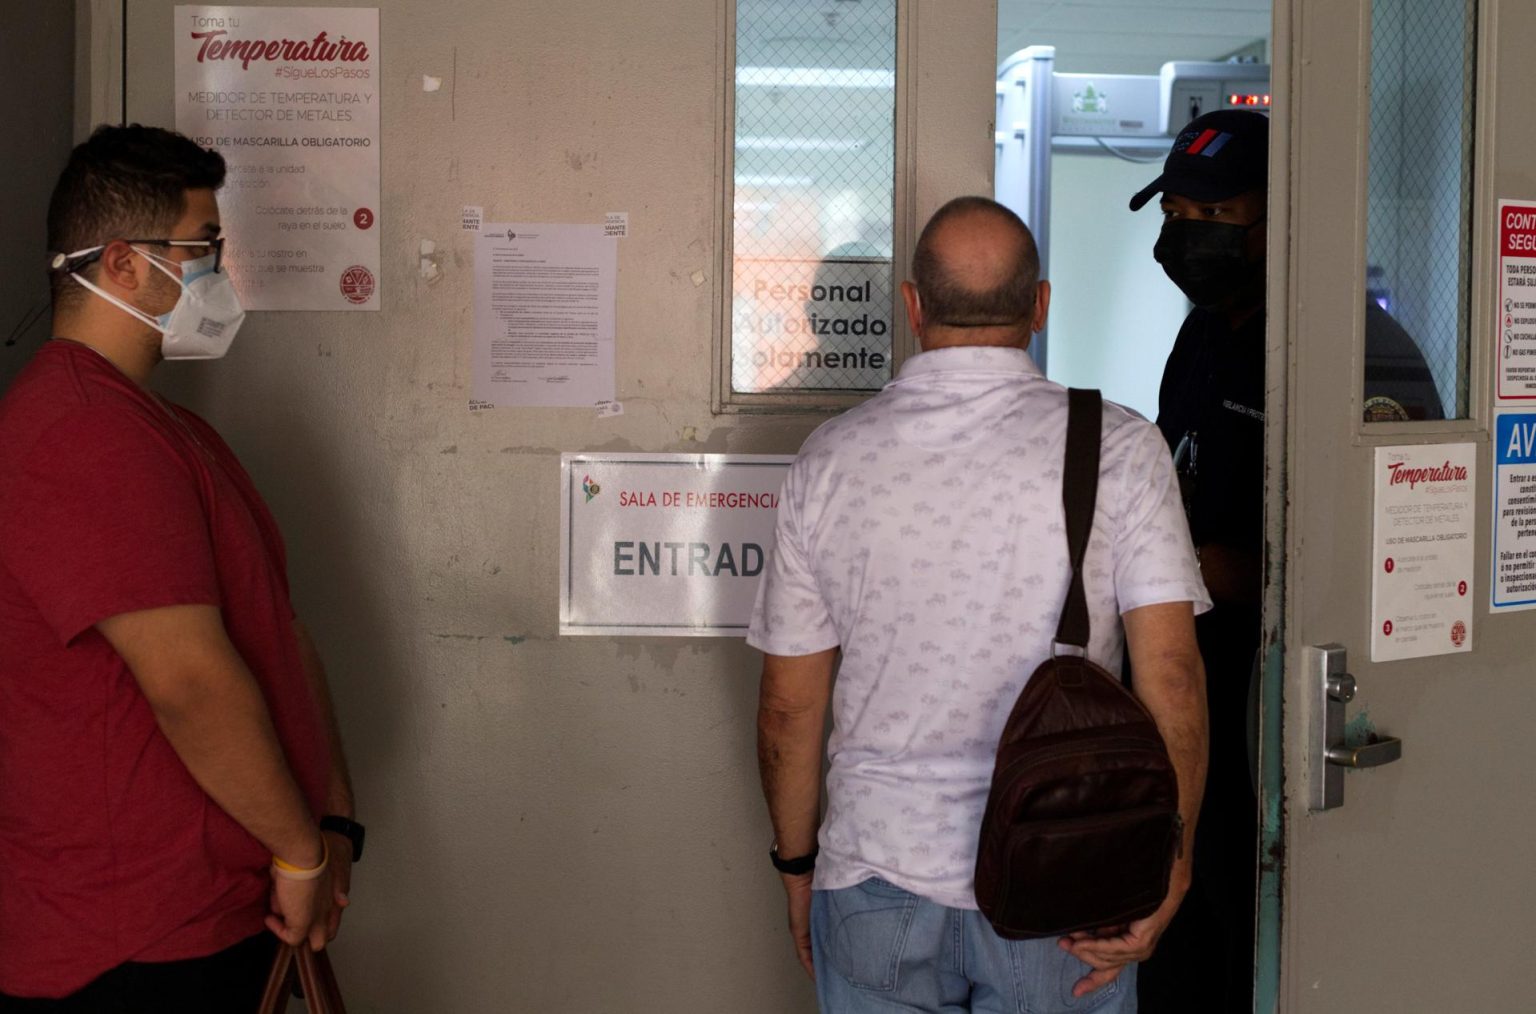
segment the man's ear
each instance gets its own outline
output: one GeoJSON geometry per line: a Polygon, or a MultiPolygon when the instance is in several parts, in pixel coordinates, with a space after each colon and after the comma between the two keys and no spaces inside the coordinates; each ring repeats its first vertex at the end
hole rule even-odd
{"type": "Polygon", "coordinates": [[[135,292],[146,284],[146,279],[140,274],[146,267],[153,271],[146,258],[135,252],[129,243],[118,240],[106,245],[98,262],[98,285],[114,294],[135,292]]]}
{"type": "Polygon", "coordinates": [[[1037,283],[1035,303],[1031,326],[1032,333],[1039,333],[1045,329],[1048,317],[1051,292],[1051,286],[1048,280],[1042,280],[1037,283]]]}
{"type": "Polygon", "coordinates": [[[910,329],[914,335],[921,337],[923,333],[923,324],[921,303],[919,294],[914,284],[909,281],[903,281],[900,286],[910,329]]]}

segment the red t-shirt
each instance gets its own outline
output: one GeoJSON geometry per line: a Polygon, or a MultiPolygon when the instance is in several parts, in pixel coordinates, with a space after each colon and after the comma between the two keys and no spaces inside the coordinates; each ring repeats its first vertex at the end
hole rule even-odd
{"type": "Polygon", "coordinates": [[[0,402],[0,992],[31,996],[63,996],[124,961],[168,961],[211,954],[262,930],[270,890],[269,853],[201,790],[164,737],[132,673],[93,625],[114,615],[177,604],[219,605],[228,635],[259,683],[293,774],[317,815],[324,804],[329,764],[325,728],[304,674],[288,592],[284,548],[277,526],[234,454],[206,422],[145,392],[90,348],[54,340],[43,347],[0,402]]]}

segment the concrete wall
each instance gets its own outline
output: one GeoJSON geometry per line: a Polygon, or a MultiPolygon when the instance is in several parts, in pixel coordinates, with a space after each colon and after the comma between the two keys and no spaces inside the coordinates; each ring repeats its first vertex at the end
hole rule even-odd
{"type": "MultiPolygon", "coordinates": [[[[711,414],[720,239],[716,230],[725,12],[719,0],[521,2],[382,0],[383,311],[376,314],[254,313],[226,362],[166,369],[164,387],[208,416],[228,437],[271,502],[288,536],[297,604],[326,652],[370,840],[336,958],[352,1010],[461,1013],[514,1011],[777,1012],[812,1009],[811,989],[791,958],[777,879],[765,861],[770,832],[758,791],[752,743],[758,657],[738,640],[557,638],[558,453],[567,450],[794,452],[818,416],[711,414]],[[458,228],[463,204],[484,205],[490,221],[595,222],[609,209],[630,211],[630,237],[620,244],[618,386],[626,414],[606,421],[582,410],[468,410],[472,248],[458,228]],[[418,280],[417,246],[425,237],[443,249],[446,278],[430,288],[418,280]],[[444,78],[441,92],[422,92],[423,72],[444,78]]],[[[915,4],[915,207],[898,211],[921,218],[958,192],[990,193],[995,4],[989,0],[915,4]]],[[[172,125],[171,0],[139,0],[128,21],[130,118],[172,125]]]]}
{"type": "MultiPolygon", "coordinates": [[[[47,203],[55,179],[73,142],[75,33],[75,16],[71,5],[60,3],[8,4],[0,37],[0,66],[7,96],[0,134],[0,220],[6,250],[0,260],[0,344],[5,341],[46,302],[48,290],[44,237],[47,203]]],[[[6,385],[48,333],[49,319],[46,311],[17,334],[15,346],[0,345],[0,390],[6,385]]]]}

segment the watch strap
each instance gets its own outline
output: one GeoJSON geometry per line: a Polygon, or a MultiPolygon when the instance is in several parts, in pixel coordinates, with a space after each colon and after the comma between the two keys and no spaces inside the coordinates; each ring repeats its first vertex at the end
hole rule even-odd
{"type": "Polygon", "coordinates": [[[779,855],[778,847],[776,843],[770,848],[770,859],[776,870],[783,874],[790,875],[801,875],[811,872],[814,868],[816,859],[819,854],[819,843],[808,855],[786,859],[779,855]]]}
{"type": "Polygon", "coordinates": [[[319,826],[323,833],[327,831],[342,835],[348,839],[352,846],[352,863],[359,862],[362,856],[366,829],[361,823],[338,815],[327,815],[321,818],[319,826]]]}

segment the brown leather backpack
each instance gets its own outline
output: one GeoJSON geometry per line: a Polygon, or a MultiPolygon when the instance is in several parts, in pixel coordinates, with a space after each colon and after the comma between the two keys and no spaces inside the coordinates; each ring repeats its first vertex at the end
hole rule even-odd
{"type": "Polygon", "coordinates": [[[974,886],[978,904],[998,933],[1008,939],[1026,939],[1122,925],[1154,913],[1166,896],[1173,862],[1183,843],[1176,774],[1156,723],[1126,684],[1086,658],[1090,624],[1083,582],[1083,562],[1092,526],[1098,482],[1102,412],[1099,391],[1070,390],[1063,492],[1072,579],[1054,642],[1078,648],[1083,655],[1054,655],[1035,670],[1013,709],[1002,734],[980,836],[974,886]]]}

